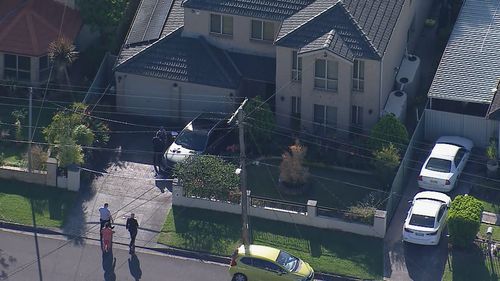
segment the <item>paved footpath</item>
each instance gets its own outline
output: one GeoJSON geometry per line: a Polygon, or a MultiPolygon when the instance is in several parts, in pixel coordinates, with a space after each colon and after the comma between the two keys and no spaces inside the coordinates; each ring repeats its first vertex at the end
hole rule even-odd
{"type": "Polygon", "coordinates": [[[138,251],[136,256],[129,255],[125,246],[115,245],[112,254],[102,255],[98,242],[86,240],[82,243],[76,244],[72,241],[61,239],[54,239],[46,236],[38,238],[41,260],[42,280],[39,275],[34,235],[30,233],[22,233],[0,230],[0,280],[19,281],[28,281],[43,280],[56,281],[60,280],[69,281],[86,281],[103,280],[107,281],[124,280],[199,281],[229,281],[228,267],[224,265],[203,262],[196,260],[176,258],[151,251],[138,251]]]}

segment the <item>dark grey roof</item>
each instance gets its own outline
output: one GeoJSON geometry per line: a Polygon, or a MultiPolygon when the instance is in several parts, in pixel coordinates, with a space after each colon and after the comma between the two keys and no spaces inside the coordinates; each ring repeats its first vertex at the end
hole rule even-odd
{"type": "Polygon", "coordinates": [[[488,110],[487,115],[486,117],[489,119],[500,120],[500,78],[496,87],[496,88],[494,96],[488,110]]]}
{"type": "MultiPolygon", "coordinates": [[[[135,42],[137,40],[131,39],[138,36],[133,27],[137,26],[136,30],[143,30],[137,27],[145,26],[144,18],[141,14],[141,8],[144,3],[156,3],[157,0],[142,0],[135,17],[125,43],[120,52],[117,59],[117,66],[121,64],[142,51],[157,41],[158,37],[149,41],[135,42]]],[[[172,0],[172,4],[169,11],[164,14],[166,20],[157,20],[163,15],[156,16],[155,27],[161,22],[162,28],[159,38],[163,38],[183,26],[184,14],[184,10],[181,6],[183,0],[172,0]]],[[[165,9],[163,9],[164,13],[165,9]]]]}
{"type": "Polygon", "coordinates": [[[128,45],[141,42],[159,39],[173,1],[171,0],[142,0],[136,13],[127,38],[125,44],[128,45]]]}
{"type": "Polygon", "coordinates": [[[315,0],[185,0],[183,6],[185,7],[222,13],[270,20],[281,21],[297,12],[313,2],[315,0]]]}
{"type": "Polygon", "coordinates": [[[275,58],[264,57],[260,56],[250,55],[232,52],[228,52],[229,56],[234,63],[243,78],[251,80],[259,81],[268,83],[275,84],[276,66],[276,62],[275,58]]]}
{"type": "Polygon", "coordinates": [[[500,68],[497,64],[500,60],[500,13],[496,13],[500,6],[500,0],[466,0],[463,5],[445,50],[428,94],[428,97],[449,100],[478,103],[491,103],[494,95],[492,89],[496,87],[500,74],[500,68]]]}
{"type": "Polygon", "coordinates": [[[301,53],[321,49],[327,49],[338,55],[351,60],[356,57],[378,59],[384,54],[402,8],[404,1],[392,0],[376,0],[372,1],[358,0],[318,0],[306,8],[292,16],[284,20],[276,41],[277,45],[300,49],[301,53]]]}
{"type": "Polygon", "coordinates": [[[235,89],[238,87],[240,78],[236,69],[232,68],[232,63],[228,61],[222,50],[216,48],[210,45],[202,38],[190,38],[181,36],[182,30],[181,29],[162,39],[116,68],[116,71],[171,80],[193,83],[225,88],[235,89]]]}

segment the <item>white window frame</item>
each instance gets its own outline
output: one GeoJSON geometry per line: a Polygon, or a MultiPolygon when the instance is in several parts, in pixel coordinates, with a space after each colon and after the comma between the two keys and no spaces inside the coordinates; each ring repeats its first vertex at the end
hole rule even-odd
{"type": "Polygon", "coordinates": [[[272,42],[274,41],[275,31],[275,27],[273,22],[252,19],[250,25],[251,23],[250,33],[250,37],[252,40],[256,40],[268,42],[272,42]],[[272,29],[272,38],[264,38],[265,31],[264,33],[264,31],[267,24],[267,26],[271,25],[272,29]],[[261,34],[258,34],[258,37],[254,37],[254,22],[260,24],[260,30],[256,30],[261,34]]]}
{"type": "Polygon", "coordinates": [[[11,54],[4,54],[4,78],[8,77],[9,76],[5,75],[6,71],[14,71],[16,74],[15,80],[25,81],[29,81],[30,82],[32,78],[31,71],[31,67],[32,63],[31,61],[31,57],[27,56],[22,56],[11,54]],[[29,69],[27,70],[23,69],[19,69],[19,59],[20,57],[24,58],[28,58],[29,62],[29,69]],[[5,62],[7,61],[6,56],[11,56],[15,57],[16,61],[16,65],[15,68],[9,67],[8,67],[5,62]],[[29,78],[30,79],[19,79],[20,73],[27,73],[29,78]]]}
{"type": "Polygon", "coordinates": [[[338,62],[336,61],[324,59],[316,59],[315,63],[315,67],[314,88],[317,89],[326,91],[337,92],[338,90],[338,62]],[[318,76],[318,74],[316,71],[316,65],[319,61],[323,61],[325,64],[325,75],[324,77],[318,76]],[[332,71],[336,71],[334,70],[329,70],[329,62],[334,64],[337,73],[336,77],[329,77],[329,72],[332,71]],[[329,87],[330,83],[333,83],[334,87],[329,87]],[[319,82],[323,84],[323,86],[318,86],[319,82]]]}
{"type": "Polygon", "coordinates": [[[353,65],[352,86],[353,93],[354,92],[364,92],[365,87],[365,83],[364,79],[365,75],[365,62],[361,60],[354,60],[353,65]]]}
{"type": "Polygon", "coordinates": [[[291,99],[291,111],[292,115],[297,115],[300,119],[301,111],[301,97],[292,96],[291,99]]]}
{"type": "Polygon", "coordinates": [[[298,56],[298,51],[292,51],[292,81],[301,81],[302,79],[302,58],[298,56]]]}
{"type": "Polygon", "coordinates": [[[233,36],[234,30],[234,24],[233,17],[219,14],[210,14],[210,20],[209,29],[211,34],[214,34],[228,36],[233,36]],[[213,30],[212,17],[219,17],[220,19],[219,27],[215,26],[219,30],[213,30]],[[224,29],[224,23],[228,20],[231,24],[231,32],[225,32],[224,29]]]}
{"type": "Polygon", "coordinates": [[[363,125],[363,117],[364,119],[363,107],[355,105],[352,105],[351,108],[351,125],[355,126],[356,127],[362,127],[363,125]]]}

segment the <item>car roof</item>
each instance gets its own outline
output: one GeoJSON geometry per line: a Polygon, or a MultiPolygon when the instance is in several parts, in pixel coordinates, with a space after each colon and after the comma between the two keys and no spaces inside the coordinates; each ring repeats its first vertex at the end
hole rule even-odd
{"type": "Polygon", "coordinates": [[[436,217],[439,211],[440,207],[441,207],[442,203],[437,201],[425,198],[416,199],[413,205],[412,212],[413,214],[436,217]]]}
{"type": "Polygon", "coordinates": [[[458,151],[461,147],[456,145],[444,143],[436,143],[436,144],[432,150],[431,155],[429,156],[442,159],[453,160],[458,151]]]}
{"type": "Polygon", "coordinates": [[[258,245],[249,245],[249,252],[250,253],[246,254],[245,247],[246,246],[242,245],[238,248],[238,254],[242,256],[245,256],[256,257],[268,260],[276,261],[277,258],[280,252],[280,250],[278,249],[266,246],[258,245]]]}

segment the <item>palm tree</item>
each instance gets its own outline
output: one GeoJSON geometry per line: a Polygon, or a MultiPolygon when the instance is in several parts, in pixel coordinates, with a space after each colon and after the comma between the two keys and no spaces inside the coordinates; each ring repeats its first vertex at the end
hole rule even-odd
{"type": "Polygon", "coordinates": [[[51,63],[53,63],[56,68],[57,75],[58,79],[64,75],[64,76],[69,86],[70,82],[67,68],[75,62],[78,57],[78,53],[75,48],[71,41],[63,37],[61,37],[49,44],[48,53],[51,63]]]}

